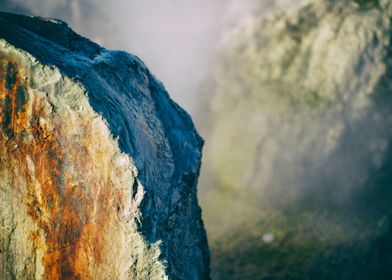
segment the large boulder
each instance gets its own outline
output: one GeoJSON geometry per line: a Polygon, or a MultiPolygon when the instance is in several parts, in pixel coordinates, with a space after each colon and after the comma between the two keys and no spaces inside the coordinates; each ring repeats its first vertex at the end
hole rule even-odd
{"type": "Polygon", "coordinates": [[[197,186],[203,141],[198,135],[188,114],[172,101],[162,85],[138,58],[121,51],[109,51],[76,34],[62,21],[4,13],[0,13],[0,150],[0,222],[0,270],[4,279],[209,279],[209,255],[206,236],[197,199],[197,186]]]}

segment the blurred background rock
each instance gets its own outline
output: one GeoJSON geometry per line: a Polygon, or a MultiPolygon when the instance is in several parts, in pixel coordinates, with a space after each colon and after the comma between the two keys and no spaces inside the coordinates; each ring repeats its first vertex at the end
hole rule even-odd
{"type": "Polygon", "coordinates": [[[164,83],[174,99],[191,113],[205,140],[204,163],[199,192],[212,253],[212,278],[218,279],[392,279],[392,223],[392,148],[391,115],[392,65],[391,25],[392,7],[389,0],[307,0],[301,1],[245,0],[124,1],[88,1],[0,0],[0,9],[64,19],[79,32],[109,48],[124,49],[139,56],[164,83]]]}

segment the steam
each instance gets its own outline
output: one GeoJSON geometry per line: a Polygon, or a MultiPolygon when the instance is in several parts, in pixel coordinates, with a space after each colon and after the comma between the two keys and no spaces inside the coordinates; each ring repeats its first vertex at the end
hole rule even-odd
{"type": "MultiPolygon", "coordinates": [[[[208,119],[204,124],[216,123],[212,128],[208,127],[201,184],[201,201],[211,241],[217,240],[233,230],[241,229],[240,222],[256,224],[259,217],[268,221],[275,218],[265,217],[264,209],[287,209],[294,205],[329,210],[346,205],[348,209],[361,193],[367,197],[348,213],[340,213],[347,220],[354,219],[359,211],[365,212],[376,207],[376,217],[387,216],[391,211],[390,206],[374,206],[380,197],[376,186],[371,185],[374,175],[381,171],[391,159],[390,150],[392,119],[388,106],[382,106],[367,95],[370,89],[376,90],[377,85],[369,86],[371,82],[379,79],[384,70],[376,68],[378,63],[383,68],[383,62],[365,56],[363,61],[358,61],[357,69],[352,69],[343,73],[338,72],[345,67],[326,65],[315,67],[313,82],[329,78],[341,82],[340,92],[329,91],[343,98],[335,104],[314,114],[298,113],[290,102],[281,106],[279,112],[273,112],[275,104],[286,101],[270,99],[281,94],[266,86],[256,94],[261,101],[253,107],[242,108],[244,112],[228,113],[219,121],[208,119]],[[327,75],[317,71],[325,66],[327,75]],[[372,200],[369,204],[360,204],[372,200]]],[[[203,108],[198,107],[201,98],[207,98],[217,112],[222,113],[227,101],[221,96],[217,105],[211,100],[213,93],[202,96],[205,84],[217,63],[217,57],[228,42],[232,44],[230,34],[238,32],[237,27],[253,26],[255,19],[270,17],[281,11],[295,7],[302,1],[286,0],[125,0],[109,1],[75,0],[71,1],[59,0],[49,2],[45,0],[13,0],[8,2],[21,6],[34,14],[62,18],[78,31],[109,48],[126,50],[140,57],[157,77],[162,80],[173,99],[195,116],[202,114],[203,108]]],[[[218,76],[222,94],[244,88],[228,76],[218,76]]],[[[330,228],[327,219],[321,215],[306,222],[313,230],[327,233],[330,228]]],[[[278,242],[280,237],[272,231],[265,231],[260,240],[267,244],[278,242]]],[[[336,47],[336,54],[348,47],[355,48],[350,41],[336,47]]],[[[353,226],[349,223],[341,232],[353,231],[353,236],[358,235],[353,226]]],[[[358,58],[353,50],[353,60],[341,65],[349,65],[358,58]]],[[[388,192],[383,203],[388,205],[388,192]]],[[[349,57],[348,52],[344,53],[343,59],[349,57]]],[[[282,226],[288,227],[289,221],[282,226]]],[[[243,91],[237,95],[243,97],[243,91]]]]}
{"type": "Polygon", "coordinates": [[[172,98],[192,114],[196,113],[196,107],[203,82],[209,74],[222,39],[228,31],[241,22],[246,22],[254,15],[267,14],[273,9],[282,9],[298,1],[278,0],[266,0],[261,2],[256,0],[173,0],[158,1],[150,0],[120,0],[114,1],[94,0],[55,0],[51,1],[41,0],[3,0],[3,7],[16,12],[26,11],[34,15],[59,18],[65,20],[78,32],[109,48],[126,50],[140,57],[157,77],[164,83],[172,98]]]}
{"type": "MultiPolygon", "coordinates": [[[[316,32],[305,33],[302,43],[298,48],[291,48],[290,41],[274,39],[274,26],[265,24],[254,32],[258,34],[241,35],[240,40],[224,51],[228,55],[219,63],[214,83],[215,96],[211,103],[214,121],[210,128],[205,148],[203,185],[201,199],[211,240],[218,240],[230,232],[241,229],[244,225],[274,219],[265,217],[265,213],[277,212],[287,217],[309,214],[308,226],[317,232],[328,223],[334,223],[337,227],[356,232],[358,239],[362,228],[372,228],[371,234],[379,234],[377,223],[389,218],[391,213],[389,184],[381,179],[390,167],[392,134],[390,128],[392,124],[389,95],[382,91],[389,92],[390,82],[379,83],[385,73],[385,56],[381,46],[389,44],[389,36],[377,38],[383,44],[374,44],[371,37],[358,39],[371,26],[361,22],[353,12],[350,19],[343,22],[341,32],[334,33],[327,25],[333,25],[334,16],[311,26],[316,32]],[[282,63],[281,57],[294,49],[289,65],[282,63]],[[358,34],[353,34],[349,27],[358,23],[358,34]],[[270,40],[268,44],[259,43],[264,34],[270,40]],[[308,91],[317,93],[315,100],[307,97],[308,91]],[[360,46],[352,49],[353,41],[360,46]]],[[[337,234],[323,237],[341,238],[337,234]]],[[[374,20],[370,16],[365,20],[374,20]]]]}
{"type": "MultiPolygon", "coordinates": [[[[216,62],[216,57],[224,44],[228,42],[224,39],[236,27],[254,23],[253,18],[270,17],[280,11],[295,7],[301,1],[283,0],[267,0],[263,1],[251,0],[167,0],[163,1],[149,0],[126,0],[110,1],[74,0],[70,1],[60,0],[51,1],[41,0],[9,0],[7,7],[22,8],[36,15],[62,18],[78,31],[112,49],[124,49],[140,57],[157,77],[162,80],[174,100],[187,109],[191,114],[196,115],[204,81],[208,78],[216,62]]],[[[361,186],[368,178],[369,169],[380,168],[390,135],[386,127],[385,116],[380,116],[376,108],[369,107],[366,111],[362,111],[362,121],[347,118],[347,112],[328,112],[310,120],[305,117],[297,116],[290,120],[282,120],[268,114],[268,107],[253,124],[262,133],[257,136],[263,144],[258,146],[258,154],[254,155],[253,166],[243,180],[233,180],[237,186],[246,185],[258,185],[257,189],[268,188],[275,197],[287,196],[293,188],[306,189],[311,193],[315,185],[335,185],[341,188],[340,193],[332,192],[337,200],[345,200],[344,192],[348,192],[356,186],[361,186]]],[[[211,162],[221,156],[213,150],[220,151],[222,147],[209,146],[208,142],[205,163],[213,169],[211,162]]],[[[220,146],[225,146],[225,139],[218,135],[220,146]]],[[[212,184],[210,178],[202,181],[207,184],[212,184]]],[[[360,102],[353,97],[353,101],[360,102]]]]}
{"type": "Polygon", "coordinates": [[[192,114],[196,114],[195,109],[199,101],[200,86],[209,74],[215,59],[219,44],[223,35],[231,26],[238,25],[238,22],[249,16],[255,0],[184,0],[180,1],[176,0],[155,1],[151,0],[140,1],[136,0],[121,0],[112,6],[110,14],[115,14],[115,25],[124,39],[119,46],[139,56],[159,79],[163,81],[172,98],[192,114]]]}

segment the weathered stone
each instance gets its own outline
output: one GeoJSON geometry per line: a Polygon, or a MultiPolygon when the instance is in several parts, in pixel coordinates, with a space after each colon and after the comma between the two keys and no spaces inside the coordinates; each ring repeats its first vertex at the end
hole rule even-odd
{"type": "Polygon", "coordinates": [[[0,165],[0,272],[4,279],[209,279],[209,256],[206,238],[197,201],[196,188],[200,165],[202,141],[195,130],[190,117],[170,99],[162,85],[150,73],[139,59],[124,52],[106,50],[73,32],[65,23],[55,20],[0,13],[0,148],[1,152],[0,165]]]}

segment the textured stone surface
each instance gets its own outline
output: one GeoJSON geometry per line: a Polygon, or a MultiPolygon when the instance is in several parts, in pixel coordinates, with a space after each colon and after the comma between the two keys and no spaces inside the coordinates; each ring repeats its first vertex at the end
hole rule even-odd
{"type": "MultiPolygon", "coordinates": [[[[392,208],[391,176],[392,118],[392,86],[391,1],[305,0],[301,5],[290,11],[278,14],[268,20],[257,17],[243,26],[227,40],[215,71],[210,78],[212,93],[208,91],[210,114],[207,119],[205,159],[206,191],[201,197],[206,214],[205,220],[209,231],[214,279],[380,279],[381,275],[391,278],[390,271],[384,271],[374,241],[387,234],[392,208]],[[273,234],[274,240],[268,244],[262,241],[265,234],[273,234]]],[[[383,256],[386,268],[390,263],[384,249],[383,256]]]]}
{"type": "Polygon", "coordinates": [[[139,59],[124,52],[106,50],[74,33],[62,22],[51,20],[0,13],[0,81],[1,123],[0,144],[1,154],[0,169],[1,259],[0,270],[6,279],[165,279],[207,279],[209,272],[209,256],[206,238],[197,201],[196,188],[200,165],[202,140],[198,135],[188,115],[171,100],[160,82],[155,79],[139,59]]]}

